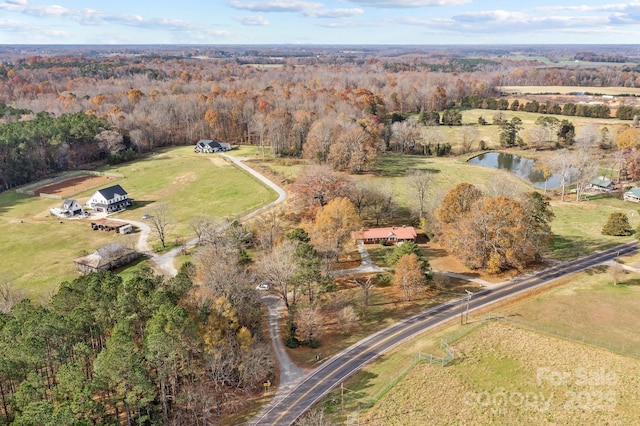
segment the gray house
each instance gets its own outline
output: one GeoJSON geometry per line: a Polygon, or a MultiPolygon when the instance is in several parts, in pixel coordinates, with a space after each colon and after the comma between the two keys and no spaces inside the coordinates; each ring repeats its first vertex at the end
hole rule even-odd
{"type": "Polygon", "coordinates": [[[226,142],[219,142],[211,140],[199,140],[194,148],[194,152],[199,153],[211,153],[222,152],[227,151],[232,149],[231,144],[226,142]]]}
{"type": "Polygon", "coordinates": [[[113,186],[96,191],[87,202],[87,206],[99,212],[105,212],[110,213],[122,210],[131,205],[133,200],[129,198],[127,192],[119,185],[113,185],[113,186]]]}
{"type": "Polygon", "coordinates": [[[83,209],[81,205],[77,200],[73,199],[66,199],[62,204],[59,210],[61,214],[67,217],[71,217],[78,216],[82,215],[83,209]]]}

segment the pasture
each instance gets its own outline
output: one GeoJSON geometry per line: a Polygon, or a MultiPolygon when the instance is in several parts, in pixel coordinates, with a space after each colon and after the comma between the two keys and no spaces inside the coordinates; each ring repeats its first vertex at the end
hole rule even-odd
{"type": "MultiPolygon", "coordinates": [[[[180,147],[163,151],[153,156],[129,163],[105,168],[99,171],[124,174],[124,178],[117,180],[135,201],[133,207],[112,217],[119,219],[140,220],[144,213],[151,210],[159,203],[165,203],[169,206],[175,227],[170,234],[169,241],[190,239],[193,235],[188,222],[196,215],[207,215],[220,218],[233,218],[253,210],[276,199],[276,194],[251,177],[217,155],[194,154],[191,147],[180,147]]],[[[87,220],[60,220],[49,215],[49,207],[59,207],[61,201],[19,194],[14,191],[0,192],[0,248],[3,254],[0,264],[0,278],[11,282],[34,298],[47,299],[62,281],[72,279],[77,276],[72,263],[74,258],[87,254],[104,245],[116,241],[128,241],[138,237],[137,233],[125,236],[104,232],[92,231],[87,220]]],[[[74,195],[82,204],[93,194],[96,188],[74,195]]],[[[155,244],[152,237],[150,244],[155,244]]]]}
{"type": "Polygon", "coordinates": [[[640,95],[640,88],[624,87],[595,87],[573,86],[503,86],[499,88],[502,92],[510,94],[561,94],[565,95],[572,94],[582,94],[586,93],[593,94],[613,96],[636,96],[640,95]]]}
{"type": "MultiPolygon", "coordinates": [[[[640,361],[593,347],[529,331],[503,323],[487,323],[451,345],[458,355],[451,365],[444,367],[421,362],[413,366],[407,365],[406,375],[402,376],[394,386],[388,388],[384,383],[393,383],[401,369],[396,370],[394,376],[383,377],[384,370],[378,370],[378,364],[389,364],[401,355],[385,357],[374,366],[367,367],[359,379],[347,384],[349,400],[348,411],[351,420],[370,425],[477,424],[610,424],[621,425],[634,423],[640,415],[640,406],[637,402],[637,379],[640,373],[640,361]],[[358,400],[365,407],[366,398],[355,398],[375,388],[380,391],[372,408],[358,413],[358,400]]],[[[410,347],[419,349],[418,341],[410,347]]],[[[406,351],[405,360],[412,358],[406,351]]]]}
{"type": "MultiPolygon", "coordinates": [[[[464,424],[632,424],[640,415],[637,392],[640,373],[640,338],[637,332],[637,319],[640,315],[640,273],[626,271],[615,278],[607,266],[601,266],[564,278],[552,287],[516,302],[495,308],[500,321],[488,320],[486,312],[470,314],[470,324],[450,326],[411,340],[368,366],[344,384],[345,416],[352,422],[376,425],[464,424]],[[441,339],[446,340],[456,353],[455,361],[444,367],[417,360],[417,354],[442,356],[441,339]]],[[[319,405],[332,419],[340,419],[340,391],[335,391],[319,405]]],[[[640,267],[640,255],[620,257],[620,262],[631,267],[640,267]]]]}

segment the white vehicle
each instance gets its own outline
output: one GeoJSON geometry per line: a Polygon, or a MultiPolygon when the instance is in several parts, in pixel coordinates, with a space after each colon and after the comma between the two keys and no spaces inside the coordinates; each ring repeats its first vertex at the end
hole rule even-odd
{"type": "Polygon", "coordinates": [[[265,291],[269,290],[269,284],[265,283],[260,283],[256,288],[256,290],[265,291]]]}

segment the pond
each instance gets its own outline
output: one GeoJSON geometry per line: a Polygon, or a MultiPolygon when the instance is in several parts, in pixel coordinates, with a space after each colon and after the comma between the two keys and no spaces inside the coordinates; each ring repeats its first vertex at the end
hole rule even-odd
{"type": "MultiPolygon", "coordinates": [[[[467,162],[471,164],[511,171],[515,173],[520,177],[529,181],[539,188],[545,188],[545,180],[543,171],[536,168],[536,162],[535,160],[506,153],[492,152],[488,152],[472,158],[467,162]]],[[[560,186],[561,182],[559,176],[552,175],[546,183],[546,188],[555,188],[560,186]]]]}

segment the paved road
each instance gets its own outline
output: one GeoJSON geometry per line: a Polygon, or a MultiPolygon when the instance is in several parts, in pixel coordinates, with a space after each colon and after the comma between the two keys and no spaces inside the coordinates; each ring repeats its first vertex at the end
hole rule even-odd
{"type": "MultiPolygon", "coordinates": [[[[406,340],[446,322],[457,318],[467,310],[467,297],[465,296],[436,307],[402,321],[357,343],[338,354],[315,370],[309,373],[303,381],[286,396],[273,402],[252,424],[259,425],[291,425],[308,409],[341,382],[365,365],[384,353],[399,345],[406,340]]],[[[609,261],[619,256],[638,251],[637,241],[622,245],[569,262],[563,263],[525,277],[517,278],[508,282],[475,293],[468,303],[469,312],[478,309],[497,301],[545,284],[553,280],[609,261]]]]}

